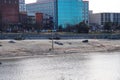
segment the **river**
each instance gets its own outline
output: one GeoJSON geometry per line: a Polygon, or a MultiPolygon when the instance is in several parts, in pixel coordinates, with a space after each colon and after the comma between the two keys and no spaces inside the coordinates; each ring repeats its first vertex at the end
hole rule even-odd
{"type": "Polygon", "coordinates": [[[2,65],[0,65],[0,80],[120,80],[120,54],[116,52],[117,53],[96,53],[78,54],[60,55],[42,56],[40,56],[32,58],[24,58],[12,59],[0,60],[2,63],[2,65]]]}

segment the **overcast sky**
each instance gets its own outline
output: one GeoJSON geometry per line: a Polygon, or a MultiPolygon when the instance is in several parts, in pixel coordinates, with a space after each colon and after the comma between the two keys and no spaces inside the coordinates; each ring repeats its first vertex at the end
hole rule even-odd
{"type": "MultiPolygon", "coordinates": [[[[89,9],[92,10],[94,10],[92,11],[96,13],[99,12],[120,12],[120,0],[89,0],[89,9]]],[[[35,0],[26,0],[26,3],[31,3],[37,1],[35,0]]]]}

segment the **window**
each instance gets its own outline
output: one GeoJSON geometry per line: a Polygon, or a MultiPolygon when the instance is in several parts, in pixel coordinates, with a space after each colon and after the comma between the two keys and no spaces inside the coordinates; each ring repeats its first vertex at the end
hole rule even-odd
{"type": "Polygon", "coordinates": [[[7,2],[8,1],[4,0],[5,5],[7,2]]]}
{"type": "Polygon", "coordinates": [[[15,0],[15,4],[17,4],[17,1],[15,0]]]}
{"type": "Polygon", "coordinates": [[[11,4],[11,0],[9,0],[9,4],[11,4]]]}

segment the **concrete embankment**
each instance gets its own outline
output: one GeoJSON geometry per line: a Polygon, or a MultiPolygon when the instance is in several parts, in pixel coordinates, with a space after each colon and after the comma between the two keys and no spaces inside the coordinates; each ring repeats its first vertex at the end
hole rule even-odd
{"type": "MultiPolygon", "coordinates": [[[[59,37],[61,39],[120,39],[120,34],[54,34],[53,36],[55,37],[59,37]]],[[[1,33],[3,34],[0,34],[0,39],[14,39],[18,37],[19,38],[20,37],[26,39],[48,39],[52,37],[52,35],[51,34],[41,34],[43,33],[37,34],[29,34],[31,33],[27,34],[29,33],[25,34],[23,33],[11,34],[7,33],[9,34],[5,33],[1,33]]]]}
{"type": "MultiPolygon", "coordinates": [[[[55,34],[53,35],[54,37],[58,37],[62,39],[120,39],[120,34],[55,34]]],[[[25,34],[20,33],[22,34],[18,33],[20,34],[16,33],[18,34],[9,34],[3,33],[5,34],[0,34],[0,39],[14,39],[18,37],[21,37],[25,39],[47,39],[52,37],[52,36],[51,34],[27,34],[29,33],[25,34]]]]}

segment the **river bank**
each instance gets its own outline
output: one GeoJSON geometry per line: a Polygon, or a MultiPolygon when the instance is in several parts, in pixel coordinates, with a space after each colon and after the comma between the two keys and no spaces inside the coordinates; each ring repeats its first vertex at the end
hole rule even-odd
{"type": "Polygon", "coordinates": [[[50,40],[23,40],[19,41],[13,40],[0,40],[0,58],[9,57],[22,57],[20,56],[24,57],[28,56],[45,55],[51,55],[58,54],[56,55],[64,54],[81,53],[85,53],[102,52],[119,52],[120,50],[120,41],[118,40],[103,40],[93,39],[89,39],[89,42],[88,43],[84,43],[83,44],[82,39],[76,39],[72,40],[72,39],[70,40],[57,40],[55,41],[54,39],[54,51],[51,50],[52,45],[52,41],[50,40]]]}

